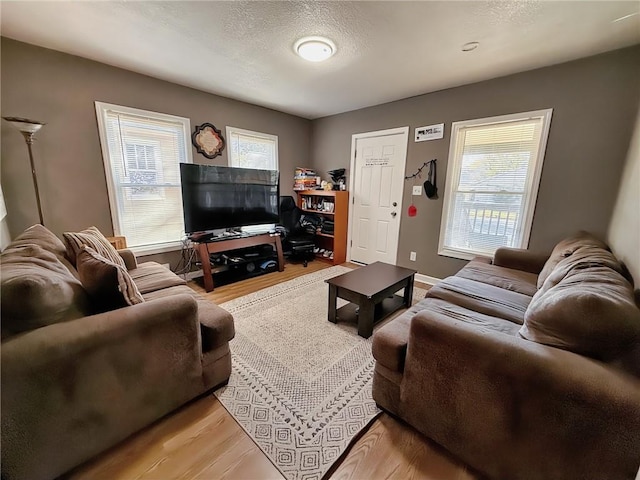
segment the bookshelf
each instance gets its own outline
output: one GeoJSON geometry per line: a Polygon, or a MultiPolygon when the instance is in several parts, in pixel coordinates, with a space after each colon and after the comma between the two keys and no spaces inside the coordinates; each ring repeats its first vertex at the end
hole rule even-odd
{"type": "Polygon", "coordinates": [[[333,259],[327,258],[317,254],[317,258],[331,263],[337,265],[346,262],[349,193],[344,191],[304,190],[296,192],[298,196],[298,207],[306,213],[312,214],[316,214],[326,219],[334,222],[334,234],[322,233],[316,233],[316,244],[319,248],[333,251],[333,259]]]}

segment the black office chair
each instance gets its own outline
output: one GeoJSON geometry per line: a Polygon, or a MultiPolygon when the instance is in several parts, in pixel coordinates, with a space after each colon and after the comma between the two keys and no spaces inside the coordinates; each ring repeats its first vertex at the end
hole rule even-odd
{"type": "Polygon", "coordinates": [[[284,254],[291,259],[302,259],[306,268],[308,261],[314,259],[315,237],[315,233],[311,233],[310,229],[306,229],[301,224],[301,218],[304,216],[302,210],[298,208],[292,196],[280,196],[280,224],[284,229],[284,235],[281,240],[284,254]]]}

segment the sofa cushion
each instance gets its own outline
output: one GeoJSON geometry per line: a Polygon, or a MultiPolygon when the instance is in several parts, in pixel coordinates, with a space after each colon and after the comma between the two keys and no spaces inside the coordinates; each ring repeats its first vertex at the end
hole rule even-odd
{"type": "Polygon", "coordinates": [[[90,247],[85,245],[80,249],[76,261],[77,270],[83,286],[92,300],[93,311],[100,312],[113,310],[127,306],[142,303],[144,300],[126,269],[100,255],[90,247]]]}
{"type": "Polygon", "coordinates": [[[545,281],[561,260],[572,255],[579,247],[586,246],[598,247],[609,251],[609,247],[602,241],[586,231],[581,231],[559,242],[554,248],[538,277],[537,286],[540,289],[545,281]]]}
{"type": "Polygon", "coordinates": [[[144,294],[178,285],[186,285],[186,281],[158,263],[154,262],[145,262],[138,265],[138,268],[128,271],[140,292],[144,294]]]}
{"type": "Polygon", "coordinates": [[[14,240],[11,243],[7,248],[18,248],[29,245],[36,245],[54,254],[63,265],[68,268],[71,273],[77,278],[77,274],[72,263],[67,258],[67,252],[65,244],[54,234],[41,224],[35,224],[24,231],[14,240]]]}
{"type": "Polygon", "coordinates": [[[557,270],[566,272],[556,284],[549,278],[542,289],[534,297],[525,315],[525,322],[519,333],[523,338],[540,343],[569,350],[581,354],[605,360],[609,360],[616,357],[630,348],[640,340],[640,311],[634,302],[633,289],[627,280],[617,271],[605,265],[597,265],[589,266],[572,258],[568,258],[563,262],[558,263],[557,270]],[[565,270],[565,263],[574,266],[565,270]]]}
{"type": "Polygon", "coordinates": [[[532,273],[489,264],[485,261],[479,261],[474,259],[459,271],[456,276],[496,286],[508,290],[527,295],[532,297],[537,292],[537,275],[532,273]]]}
{"type": "Polygon", "coordinates": [[[124,261],[117,252],[117,251],[98,229],[94,225],[80,232],[66,232],[62,234],[67,246],[67,256],[74,266],[78,254],[82,246],[86,245],[90,247],[101,256],[122,267],[126,268],[124,261]]]}
{"type": "Polygon", "coordinates": [[[594,246],[580,246],[571,255],[561,260],[550,274],[540,288],[545,291],[556,285],[571,272],[587,269],[594,267],[604,267],[615,271],[624,276],[628,272],[611,252],[602,248],[594,246]]]}
{"type": "Polygon", "coordinates": [[[508,320],[521,325],[524,319],[524,315],[532,297],[492,285],[456,276],[445,278],[427,292],[426,296],[432,298],[438,298],[479,313],[508,320]]]}
{"type": "Polygon", "coordinates": [[[149,293],[171,287],[175,287],[179,285],[187,285],[186,281],[168,269],[156,262],[145,262],[138,265],[138,267],[132,270],[129,270],[129,274],[142,294],[149,293]]]}
{"type": "Polygon", "coordinates": [[[417,313],[431,312],[443,315],[453,320],[460,320],[473,325],[512,336],[516,336],[520,328],[520,325],[504,319],[476,312],[446,301],[435,298],[425,298],[398,317],[380,328],[373,337],[372,351],[375,359],[387,368],[396,372],[403,372],[408,343],[411,320],[417,313]]]}
{"type": "Polygon", "coordinates": [[[41,247],[45,250],[55,254],[60,259],[65,258],[66,252],[66,248],[63,242],[54,234],[41,224],[35,224],[22,232],[7,248],[18,248],[27,245],[37,245],[41,247]]]}
{"type": "Polygon", "coordinates": [[[1,255],[1,284],[2,296],[1,309],[3,338],[8,334],[13,334],[80,317],[90,312],[88,297],[80,282],[53,252],[36,245],[21,244],[21,239],[17,246],[11,243],[1,255]]]}

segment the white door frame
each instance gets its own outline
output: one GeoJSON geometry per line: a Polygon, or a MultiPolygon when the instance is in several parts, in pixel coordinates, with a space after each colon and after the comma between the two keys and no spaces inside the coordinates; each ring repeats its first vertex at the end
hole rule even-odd
{"type": "MultiPolygon", "coordinates": [[[[404,156],[404,161],[401,167],[401,177],[405,176],[408,149],[408,142],[409,126],[389,129],[355,134],[352,134],[349,184],[349,191],[351,194],[349,200],[348,227],[347,248],[347,261],[351,261],[352,226],[354,198],[353,195],[355,192],[355,157],[357,140],[372,137],[387,135],[404,134],[404,144],[403,148],[404,156]]],[[[399,219],[398,238],[397,244],[399,248],[399,235],[401,223],[401,218],[399,219]]],[[[401,215],[403,198],[400,198],[399,213],[401,215]]],[[[394,265],[397,261],[397,248],[394,257],[394,265]]]]}

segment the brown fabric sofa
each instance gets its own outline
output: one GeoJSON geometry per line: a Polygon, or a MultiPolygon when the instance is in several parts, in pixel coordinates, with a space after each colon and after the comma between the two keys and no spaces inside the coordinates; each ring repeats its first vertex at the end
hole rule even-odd
{"type": "Polygon", "coordinates": [[[62,242],[42,226],[35,226],[21,234],[2,254],[2,286],[1,403],[2,479],[49,479],[57,477],[197,396],[227,381],[232,368],[228,342],[234,337],[233,318],[228,312],[195,294],[181,278],[155,262],[138,263],[130,250],[120,251],[129,273],[144,299],[142,303],[96,314],[62,242]]]}
{"type": "Polygon", "coordinates": [[[374,333],[372,349],[376,362],[372,397],[384,409],[402,419],[482,473],[493,479],[633,479],[640,464],[640,311],[633,301],[633,288],[626,271],[601,241],[583,233],[559,243],[550,256],[502,247],[492,259],[475,259],[454,276],[445,279],[429,290],[426,298],[374,333]]]}

